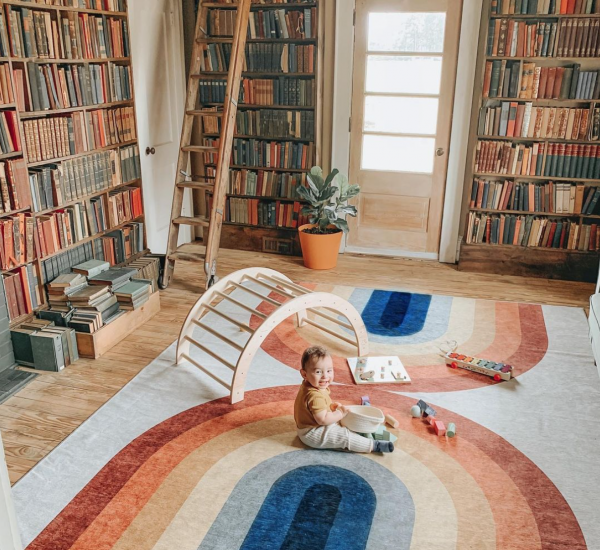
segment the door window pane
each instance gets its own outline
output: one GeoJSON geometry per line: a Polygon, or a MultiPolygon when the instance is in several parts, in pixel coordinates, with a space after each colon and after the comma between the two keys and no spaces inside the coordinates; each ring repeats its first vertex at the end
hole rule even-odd
{"type": "Polygon", "coordinates": [[[431,173],[433,169],[435,138],[396,137],[391,136],[363,135],[363,142],[362,169],[367,170],[408,172],[431,173]]]}
{"type": "Polygon", "coordinates": [[[375,92],[427,94],[438,94],[440,90],[442,63],[442,57],[391,56],[379,55],[367,55],[366,92],[375,92]]]}
{"type": "Polygon", "coordinates": [[[438,107],[438,98],[367,96],[365,100],[364,131],[379,132],[425,134],[436,134],[438,107]]]}
{"type": "Polygon", "coordinates": [[[445,25],[445,13],[369,13],[368,42],[368,51],[426,52],[431,53],[443,53],[443,48],[445,25]]]}

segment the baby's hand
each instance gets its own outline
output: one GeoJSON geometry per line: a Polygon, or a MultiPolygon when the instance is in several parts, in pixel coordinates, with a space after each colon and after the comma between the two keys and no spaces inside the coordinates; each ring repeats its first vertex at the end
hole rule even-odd
{"type": "Polygon", "coordinates": [[[337,403],[333,403],[332,408],[335,411],[340,411],[344,417],[348,414],[349,410],[347,407],[340,403],[335,402],[337,403]]]}

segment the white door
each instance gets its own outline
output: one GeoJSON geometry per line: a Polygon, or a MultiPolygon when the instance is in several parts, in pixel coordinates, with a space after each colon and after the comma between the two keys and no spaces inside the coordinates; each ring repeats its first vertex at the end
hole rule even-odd
{"type": "Polygon", "coordinates": [[[349,219],[350,230],[345,250],[366,253],[402,255],[436,259],[438,255],[455,82],[461,7],[461,0],[356,0],[356,11],[351,136],[350,182],[361,184],[361,193],[354,202],[358,208],[358,217],[349,219]]]}
{"type": "MultiPolygon", "coordinates": [[[[166,249],[185,100],[185,74],[183,40],[183,30],[180,0],[129,0],[129,16],[138,131],[142,173],[148,247],[155,253],[165,253],[166,249]]],[[[181,227],[178,244],[191,241],[191,231],[189,227],[181,227]]],[[[184,215],[191,215],[191,203],[188,195],[184,201],[184,215]]]]}

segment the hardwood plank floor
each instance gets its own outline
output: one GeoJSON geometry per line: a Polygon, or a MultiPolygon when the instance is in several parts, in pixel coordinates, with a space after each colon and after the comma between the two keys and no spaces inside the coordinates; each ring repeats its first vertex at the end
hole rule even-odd
{"type": "MultiPolygon", "coordinates": [[[[59,373],[43,373],[0,407],[0,428],[4,441],[10,479],[13,484],[71,433],[177,338],[180,327],[190,308],[204,289],[204,276],[200,264],[178,262],[172,284],[161,293],[161,312],[98,360],[81,360],[59,373]]],[[[460,272],[453,266],[426,261],[342,254],[335,270],[315,271],[304,269],[301,258],[228,250],[223,250],[220,257],[218,274],[222,276],[238,269],[253,266],[268,267],[282,272],[297,282],[316,282],[363,287],[373,287],[498,300],[519,301],[587,308],[589,296],[594,292],[594,285],[551,280],[460,272]]],[[[190,252],[196,245],[189,245],[190,252]]]]}

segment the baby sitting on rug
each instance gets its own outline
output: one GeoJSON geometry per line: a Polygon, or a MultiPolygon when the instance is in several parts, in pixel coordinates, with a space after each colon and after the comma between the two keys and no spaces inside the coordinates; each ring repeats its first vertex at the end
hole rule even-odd
{"type": "Polygon", "coordinates": [[[334,379],[334,372],[332,359],[326,348],[315,346],[305,350],[302,356],[300,372],[304,380],[298,392],[294,407],[294,416],[300,440],[308,446],[318,449],[347,449],[354,452],[364,453],[377,452],[394,452],[393,442],[373,440],[362,436],[340,425],[339,421],[348,413],[348,409],[340,403],[332,403],[329,387],[334,379]]]}

